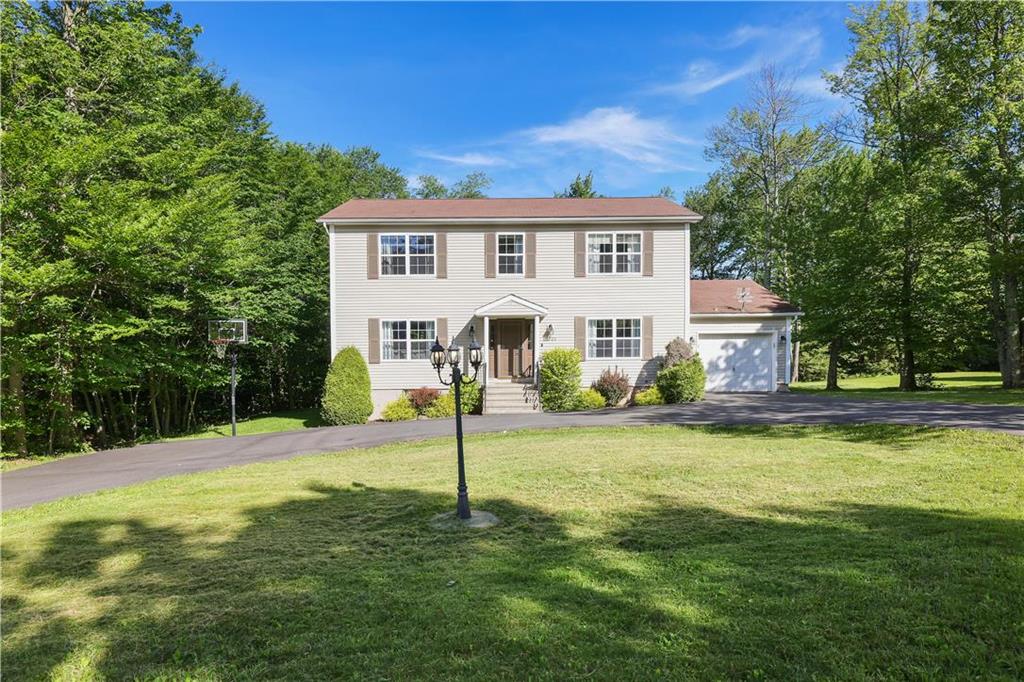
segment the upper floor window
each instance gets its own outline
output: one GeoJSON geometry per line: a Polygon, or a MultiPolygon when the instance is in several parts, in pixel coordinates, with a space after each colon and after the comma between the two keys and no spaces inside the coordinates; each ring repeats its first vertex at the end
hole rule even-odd
{"type": "Polygon", "coordinates": [[[524,269],[525,235],[520,233],[499,234],[497,236],[497,272],[501,275],[523,275],[524,269]]]}
{"type": "Polygon", "coordinates": [[[381,234],[380,239],[380,256],[381,274],[386,276],[405,275],[435,275],[435,239],[433,234],[381,234]]]}
{"type": "Polygon", "coordinates": [[[424,360],[430,358],[430,351],[436,332],[436,325],[434,320],[385,320],[381,322],[382,330],[381,338],[382,352],[381,357],[385,360],[424,360]]]}
{"type": "Polygon", "coordinates": [[[608,274],[641,273],[641,246],[642,236],[640,232],[610,232],[606,233],[587,233],[588,274],[608,274]]]}
{"type": "Polygon", "coordinates": [[[587,354],[589,359],[632,358],[640,358],[641,322],[640,318],[607,318],[605,319],[589,319],[587,335],[587,354]]]}

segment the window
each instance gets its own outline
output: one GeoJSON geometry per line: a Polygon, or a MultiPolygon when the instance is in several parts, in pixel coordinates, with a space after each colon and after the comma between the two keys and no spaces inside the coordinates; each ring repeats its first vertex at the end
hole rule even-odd
{"type": "Polygon", "coordinates": [[[636,318],[588,319],[588,331],[587,335],[588,359],[613,358],[640,358],[641,319],[636,318]]]}
{"type": "Polygon", "coordinates": [[[588,274],[607,274],[640,273],[641,269],[641,232],[631,233],[588,233],[587,238],[588,274]]]}
{"type": "Polygon", "coordinates": [[[422,234],[382,234],[380,238],[380,250],[381,274],[385,276],[412,275],[435,275],[435,248],[434,235],[422,234]]]}
{"type": "Polygon", "coordinates": [[[399,320],[397,321],[382,321],[382,359],[387,360],[418,360],[429,359],[431,346],[435,337],[435,320],[399,320]]]}
{"type": "Polygon", "coordinates": [[[523,234],[497,234],[497,273],[504,275],[521,275],[524,271],[524,244],[525,238],[523,234]]]}

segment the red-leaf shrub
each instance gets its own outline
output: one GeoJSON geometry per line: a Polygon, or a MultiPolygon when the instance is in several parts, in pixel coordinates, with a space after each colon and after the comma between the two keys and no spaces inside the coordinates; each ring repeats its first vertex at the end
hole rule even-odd
{"type": "Polygon", "coordinates": [[[420,387],[422,388],[411,389],[407,391],[410,400],[417,413],[422,413],[439,397],[440,393],[438,389],[427,387],[420,387]]]}

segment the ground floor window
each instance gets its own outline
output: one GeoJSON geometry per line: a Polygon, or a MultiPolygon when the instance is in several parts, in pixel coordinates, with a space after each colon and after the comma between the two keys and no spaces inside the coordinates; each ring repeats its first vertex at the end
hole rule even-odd
{"type": "Polygon", "coordinates": [[[436,332],[435,320],[386,320],[382,323],[382,356],[384,360],[424,360],[430,358],[430,351],[436,332]]]}
{"type": "Polygon", "coordinates": [[[589,359],[640,358],[640,348],[641,322],[640,318],[601,318],[588,320],[588,331],[587,346],[589,359]]]}

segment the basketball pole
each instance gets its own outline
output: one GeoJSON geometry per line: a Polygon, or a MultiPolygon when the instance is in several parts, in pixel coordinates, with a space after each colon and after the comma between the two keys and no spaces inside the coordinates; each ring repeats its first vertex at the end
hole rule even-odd
{"type": "Polygon", "coordinates": [[[237,353],[236,349],[232,345],[231,362],[231,425],[232,437],[236,437],[237,433],[236,424],[236,375],[237,353]]]}

